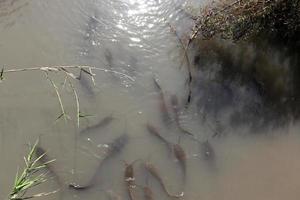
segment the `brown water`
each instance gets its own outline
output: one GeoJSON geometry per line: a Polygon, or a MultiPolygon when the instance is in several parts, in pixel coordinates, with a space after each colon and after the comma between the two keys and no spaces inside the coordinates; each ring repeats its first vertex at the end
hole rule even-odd
{"type": "MultiPolygon", "coordinates": [[[[52,166],[63,184],[60,185],[50,172],[48,182],[34,189],[31,193],[46,192],[61,189],[57,193],[40,199],[109,199],[109,194],[119,195],[123,199],[129,199],[124,178],[125,162],[130,163],[138,159],[134,165],[136,183],[141,186],[148,185],[153,191],[155,199],[170,199],[162,189],[155,178],[145,172],[141,160],[150,162],[157,167],[166,186],[172,194],[185,193],[183,199],[222,199],[226,200],[241,199],[295,199],[299,196],[298,181],[300,142],[297,123],[291,123],[281,128],[257,130],[262,133],[253,135],[253,130],[249,128],[251,121],[238,128],[234,128],[224,122],[221,127],[227,136],[211,138],[219,128],[216,116],[203,120],[203,113],[195,101],[186,111],[183,106],[186,99],[186,68],[180,66],[182,51],[177,39],[168,26],[167,21],[177,28],[180,35],[185,35],[183,30],[192,24],[181,9],[190,6],[191,2],[180,1],[140,0],[99,1],[89,0],[47,0],[15,1],[0,1],[0,61],[6,70],[39,66],[68,65],[87,65],[108,71],[95,70],[95,87],[87,74],[80,80],[71,80],[79,97],[80,113],[91,116],[80,119],[80,128],[77,127],[76,114],[76,103],[72,89],[68,83],[64,85],[65,75],[61,72],[48,72],[59,89],[65,110],[70,117],[65,124],[63,119],[55,120],[61,113],[60,106],[54,89],[42,71],[29,71],[3,74],[5,79],[0,83],[0,128],[0,153],[1,157],[0,174],[0,198],[4,199],[9,193],[17,168],[23,166],[22,158],[26,153],[28,144],[40,137],[40,146],[47,151],[48,157],[57,159],[52,166]],[[160,109],[160,93],[153,81],[154,76],[162,88],[169,112],[171,113],[170,99],[173,94],[179,98],[179,121],[183,127],[193,133],[195,138],[184,135],[176,126],[174,112],[170,122],[165,123],[160,109]],[[149,134],[146,128],[147,123],[152,123],[169,142],[180,144],[186,153],[186,180],[184,181],[179,163],[167,150],[165,144],[149,134]],[[105,146],[124,134],[128,135],[128,142],[122,150],[109,160],[105,160],[100,170],[98,166],[105,154],[105,146]],[[97,175],[96,185],[89,190],[74,191],[68,188],[69,183],[73,182],[84,185],[95,175],[95,170],[97,175]],[[196,139],[201,142],[209,140],[215,153],[213,158],[205,159],[196,139]],[[80,133],[80,131],[96,124],[102,119],[110,115],[114,118],[109,125],[80,133]]],[[[143,199],[140,186],[135,188],[139,195],[137,199],[143,199]]],[[[244,99],[251,97],[252,93],[246,93],[244,99]]],[[[75,69],[71,72],[78,75],[79,71],[75,69]]],[[[226,110],[221,117],[226,118],[226,110]]],[[[259,98],[253,94],[253,99],[259,98]]]]}

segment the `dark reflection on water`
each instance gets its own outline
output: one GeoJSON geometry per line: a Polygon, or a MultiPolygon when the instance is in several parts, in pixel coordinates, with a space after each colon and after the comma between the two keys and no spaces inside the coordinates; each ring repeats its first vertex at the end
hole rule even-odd
{"type": "Polygon", "coordinates": [[[199,110],[214,119],[223,121],[223,124],[227,124],[234,127],[249,125],[254,131],[262,128],[275,127],[279,127],[289,122],[292,118],[297,119],[299,114],[298,109],[298,91],[294,90],[298,87],[299,76],[294,75],[297,70],[299,54],[289,53],[284,49],[292,49],[293,45],[288,46],[280,45],[279,47],[270,42],[263,42],[259,41],[246,43],[241,42],[236,44],[219,40],[197,42],[195,49],[197,53],[194,58],[194,62],[198,68],[198,72],[196,76],[194,94],[199,110]]]}

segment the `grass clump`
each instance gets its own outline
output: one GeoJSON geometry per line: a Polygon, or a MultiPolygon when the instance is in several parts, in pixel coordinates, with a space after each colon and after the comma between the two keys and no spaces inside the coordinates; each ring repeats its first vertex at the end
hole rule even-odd
{"type": "Polygon", "coordinates": [[[210,4],[202,9],[200,16],[198,16],[195,26],[196,31],[205,39],[209,39],[215,36],[219,36],[225,39],[231,39],[235,41],[253,36],[262,32],[267,32],[270,34],[279,34],[284,37],[292,37],[299,32],[300,24],[300,0],[224,0],[220,0],[210,4]]]}
{"type": "Polygon", "coordinates": [[[32,188],[43,183],[43,182],[47,181],[46,174],[47,173],[38,173],[42,170],[46,168],[48,164],[54,161],[55,160],[51,160],[43,163],[40,163],[40,161],[45,154],[40,155],[39,157],[35,158],[35,154],[38,143],[38,139],[36,142],[31,148],[27,156],[24,157],[25,165],[25,166],[21,174],[17,172],[12,190],[12,191],[9,196],[9,200],[21,200],[48,195],[53,193],[55,192],[45,193],[41,193],[33,195],[27,196],[26,195],[27,192],[32,188]]]}

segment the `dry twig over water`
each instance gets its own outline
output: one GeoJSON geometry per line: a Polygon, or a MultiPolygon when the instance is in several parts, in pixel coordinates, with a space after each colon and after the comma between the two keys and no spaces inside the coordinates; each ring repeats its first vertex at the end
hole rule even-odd
{"type": "Polygon", "coordinates": [[[84,66],[86,65],[81,66],[77,65],[70,65],[66,66],[47,66],[37,67],[21,68],[9,69],[5,70],[3,67],[1,71],[0,72],[0,81],[5,79],[6,74],[13,73],[21,72],[40,71],[44,72],[46,76],[46,78],[51,84],[55,91],[59,104],[61,112],[61,114],[55,119],[58,120],[63,117],[66,123],[69,118],[71,117],[66,113],[66,111],[64,107],[61,95],[57,86],[54,81],[50,78],[49,73],[52,72],[61,72],[65,73],[65,80],[63,86],[64,84],[65,87],[67,80],[73,92],[76,103],[76,122],[78,129],[80,125],[80,118],[82,118],[89,115],[84,115],[80,112],[79,99],[78,94],[71,80],[71,79],[76,80],[80,79],[71,72],[68,70],[80,70],[80,73],[85,73],[89,75],[90,76],[94,86],[96,85],[94,78],[95,74],[91,70],[96,70],[119,75],[128,79],[131,81],[135,81],[136,80],[132,77],[126,74],[117,71],[100,68],[89,66],[84,66]]]}
{"type": "Polygon", "coordinates": [[[126,78],[134,82],[135,80],[134,78],[124,73],[112,70],[101,68],[94,67],[90,66],[84,66],[86,65],[81,66],[77,65],[70,65],[66,66],[58,66],[40,67],[35,67],[25,68],[17,69],[19,68],[13,69],[5,70],[4,69],[3,74],[7,73],[31,71],[58,71],[64,71],[67,69],[79,69],[93,76],[95,76],[96,75],[91,73],[88,71],[94,70],[101,71],[109,73],[117,74],[118,75],[126,78]]]}

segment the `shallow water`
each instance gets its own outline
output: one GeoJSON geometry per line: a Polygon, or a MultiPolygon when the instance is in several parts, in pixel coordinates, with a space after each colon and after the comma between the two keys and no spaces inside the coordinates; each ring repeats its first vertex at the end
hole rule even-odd
{"type": "MultiPolygon", "coordinates": [[[[169,199],[154,177],[148,174],[143,167],[142,161],[149,161],[157,167],[168,190],[173,194],[185,193],[184,199],[295,199],[299,196],[298,185],[298,173],[300,164],[297,160],[300,149],[297,123],[292,122],[280,127],[254,130],[263,134],[253,134],[252,124],[257,121],[248,121],[241,126],[233,127],[227,120],[227,114],[250,102],[260,102],[260,98],[252,89],[248,90],[240,85],[234,85],[237,89],[235,95],[228,94],[225,86],[209,85],[202,76],[210,76],[207,72],[199,75],[199,82],[205,86],[194,86],[195,97],[188,109],[183,109],[187,98],[186,68],[180,66],[183,55],[183,51],[175,34],[170,29],[168,22],[177,29],[179,35],[183,38],[193,23],[182,9],[193,4],[182,0],[165,1],[155,0],[134,0],[104,1],[83,0],[71,1],[47,0],[41,1],[0,1],[0,29],[1,33],[0,46],[0,61],[5,70],[43,66],[70,65],[86,65],[95,67],[100,70],[93,70],[95,86],[89,74],[83,72],[80,80],[70,80],[78,95],[80,113],[87,116],[80,119],[79,128],[77,126],[77,108],[74,93],[64,72],[48,72],[50,78],[58,88],[64,108],[70,119],[64,122],[63,118],[56,120],[61,113],[59,102],[53,87],[43,71],[28,71],[4,74],[4,79],[0,85],[1,100],[0,111],[0,153],[1,157],[0,174],[1,183],[0,198],[5,198],[9,193],[18,166],[23,166],[23,157],[28,148],[28,143],[32,143],[39,137],[41,147],[46,150],[49,157],[57,159],[52,166],[62,183],[60,186],[53,174],[49,173],[50,181],[34,189],[31,193],[46,192],[60,189],[60,191],[43,199],[110,199],[109,194],[119,195],[123,199],[129,199],[123,173],[127,164],[137,160],[134,165],[138,199],[143,199],[140,186],[148,185],[153,191],[155,199],[169,199]],[[157,128],[163,137],[174,144],[179,143],[186,153],[186,176],[184,181],[182,171],[178,162],[167,149],[165,144],[147,131],[146,126],[147,122],[157,128]],[[123,134],[127,134],[129,138],[124,147],[110,159],[104,160],[107,145],[123,134]],[[192,133],[194,137],[185,135],[176,125],[176,118],[171,106],[171,95],[176,95],[178,99],[178,120],[182,127],[192,133]],[[96,174],[95,186],[88,190],[75,191],[67,187],[70,183],[87,184],[96,174]],[[214,156],[206,158],[199,143],[208,140],[214,151],[214,156]],[[171,117],[169,121],[165,121],[166,116],[160,111],[162,93],[171,117]],[[93,126],[107,116],[112,116],[112,121],[100,127],[93,126]],[[213,137],[216,132],[226,132],[225,136],[213,137]],[[160,84],[163,93],[155,86],[154,79],[160,84]],[[239,99],[231,100],[232,96],[239,99]]],[[[75,76],[79,76],[79,69],[71,69],[75,76]]]]}

